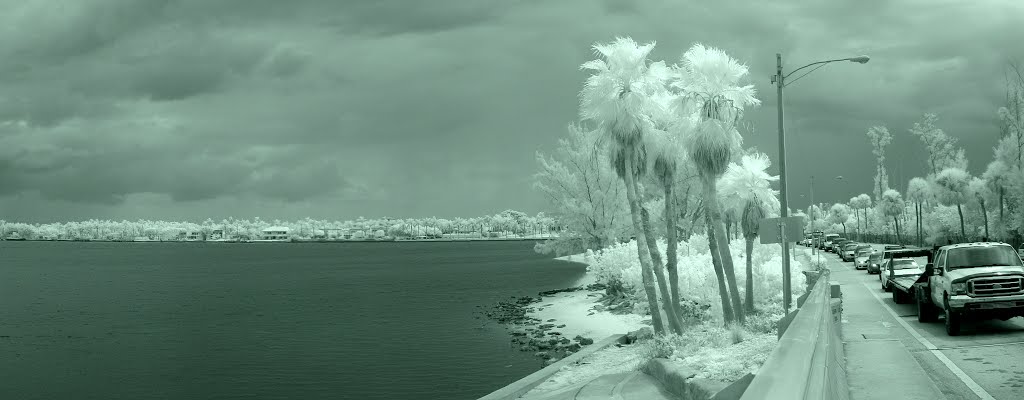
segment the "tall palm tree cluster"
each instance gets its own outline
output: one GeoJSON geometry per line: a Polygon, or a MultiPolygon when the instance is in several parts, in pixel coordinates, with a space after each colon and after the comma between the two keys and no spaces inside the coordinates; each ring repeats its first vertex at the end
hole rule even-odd
{"type": "Polygon", "coordinates": [[[744,154],[741,136],[736,128],[745,108],[759,105],[753,86],[741,84],[749,69],[719,49],[695,44],[673,65],[648,59],[656,43],[639,44],[629,37],[619,37],[609,43],[599,43],[592,46],[598,58],[582,64],[581,69],[591,72],[580,94],[580,119],[594,125],[595,146],[608,155],[608,161],[624,184],[644,287],[656,333],[682,333],[677,265],[677,250],[675,197],[678,173],[694,171],[699,179],[709,246],[717,278],[725,323],[743,323],[746,314],[754,311],[750,255],[760,220],[778,207],[777,193],[769,187],[774,178],[765,172],[769,164],[767,156],[758,153],[744,154]],[[742,230],[747,241],[746,292],[742,301],[723,215],[742,215],[742,230]],[[660,253],[648,209],[644,205],[647,182],[657,182],[665,196],[663,216],[668,247],[664,259],[660,253]]]}
{"type": "Polygon", "coordinates": [[[937,126],[938,115],[927,113],[907,131],[919,139],[923,145],[925,176],[910,178],[903,196],[897,189],[888,188],[888,176],[885,171],[884,147],[892,141],[886,127],[872,127],[867,133],[877,159],[874,205],[870,196],[863,194],[851,198],[846,206],[839,204],[833,206],[827,220],[835,224],[848,222],[848,213],[843,209],[850,208],[856,212],[856,232],[879,233],[884,230],[894,231],[897,242],[923,245],[950,241],[987,239],[1020,243],[1024,228],[1024,166],[1021,155],[1024,144],[1024,97],[1024,75],[1016,87],[1008,96],[1008,106],[1000,108],[997,113],[1002,122],[1000,137],[993,149],[993,157],[981,175],[975,177],[969,172],[964,150],[958,146],[958,139],[947,134],[937,126]],[[913,222],[913,232],[906,227],[913,222]]]}

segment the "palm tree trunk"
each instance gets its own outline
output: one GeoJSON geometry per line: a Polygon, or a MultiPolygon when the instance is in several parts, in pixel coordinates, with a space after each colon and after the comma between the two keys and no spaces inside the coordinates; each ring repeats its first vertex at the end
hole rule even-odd
{"type": "Polygon", "coordinates": [[[990,240],[989,237],[989,227],[988,216],[984,201],[981,201],[980,203],[984,219],[985,229],[984,228],[985,236],[986,240],[990,240]]]}
{"type": "Polygon", "coordinates": [[[655,238],[650,220],[648,211],[641,205],[641,218],[645,234],[646,244],[651,255],[653,273],[657,279],[662,305],[667,315],[668,324],[671,331],[676,334],[682,334],[682,325],[680,319],[680,313],[677,307],[673,306],[672,299],[668,287],[668,283],[664,271],[664,265],[655,238]]]}
{"type": "Polygon", "coordinates": [[[728,290],[719,250],[719,241],[717,240],[713,222],[710,215],[705,209],[704,215],[708,238],[709,248],[718,283],[720,297],[722,305],[722,312],[725,325],[731,324],[735,320],[728,290]]]}
{"type": "Polygon", "coordinates": [[[707,213],[711,218],[713,228],[719,241],[719,249],[722,266],[728,285],[736,321],[743,324],[745,320],[742,310],[742,305],[736,281],[731,251],[725,230],[721,220],[721,211],[718,203],[717,194],[717,185],[716,178],[712,176],[704,176],[704,185],[705,189],[704,193],[707,213]]]}
{"type": "Polygon", "coordinates": [[[754,304],[753,289],[752,256],[755,236],[746,236],[746,271],[745,294],[744,311],[749,314],[753,314],[755,311],[754,304]]]}
{"type": "Polygon", "coordinates": [[[958,211],[961,230],[961,237],[966,238],[964,221],[961,204],[958,203],[957,206],[958,211]]]}
{"type": "Polygon", "coordinates": [[[726,213],[725,216],[724,221],[726,236],[730,242],[732,239],[731,222],[730,217],[728,213],[726,213]]]}
{"type": "Polygon", "coordinates": [[[842,223],[843,229],[843,236],[844,238],[848,237],[847,235],[847,231],[845,223],[846,222],[842,223]]]}
{"type": "Polygon", "coordinates": [[[667,231],[666,233],[667,247],[667,257],[666,268],[668,272],[670,287],[672,304],[677,307],[680,303],[680,298],[677,265],[678,261],[678,240],[676,224],[678,215],[676,214],[674,196],[674,184],[672,179],[667,179],[665,187],[665,215],[667,231]]]}
{"type": "Polygon", "coordinates": [[[900,233],[898,217],[894,215],[893,218],[896,236],[896,243],[899,244],[901,243],[900,237],[900,233]]]}
{"type": "Polygon", "coordinates": [[[922,206],[920,202],[915,203],[916,230],[916,234],[917,242],[918,246],[923,246],[923,241],[922,234],[923,232],[921,220],[921,208],[922,206]]]}
{"type": "Polygon", "coordinates": [[[646,245],[646,239],[641,220],[640,206],[636,191],[633,161],[633,156],[626,156],[625,161],[625,172],[624,176],[626,187],[626,193],[629,204],[634,231],[637,239],[637,250],[642,272],[642,279],[652,318],[652,323],[655,333],[664,335],[665,331],[657,300],[656,284],[654,280],[651,256],[646,245]]]}
{"type": "Polygon", "coordinates": [[[860,225],[860,214],[858,209],[854,209],[855,215],[857,220],[856,225],[858,240],[862,240],[860,237],[860,230],[861,232],[860,225]]]}
{"type": "Polygon", "coordinates": [[[999,188],[999,226],[1005,226],[1004,211],[1004,189],[1001,185],[999,188]]]}

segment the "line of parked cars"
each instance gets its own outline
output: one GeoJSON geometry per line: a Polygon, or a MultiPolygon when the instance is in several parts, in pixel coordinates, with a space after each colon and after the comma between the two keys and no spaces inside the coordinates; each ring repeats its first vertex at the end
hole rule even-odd
{"type": "Polygon", "coordinates": [[[906,249],[906,246],[898,245],[885,245],[881,252],[866,243],[859,243],[836,234],[823,234],[817,232],[809,235],[799,243],[806,246],[816,247],[824,251],[836,253],[844,262],[853,262],[856,270],[865,270],[869,274],[878,274],[883,281],[882,276],[904,273],[909,273],[910,269],[923,269],[914,259],[898,259],[893,263],[890,256],[893,251],[906,249]]]}
{"type": "Polygon", "coordinates": [[[925,323],[943,320],[947,334],[951,336],[959,335],[963,324],[970,321],[993,319],[1005,320],[1024,316],[1024,247],[1016,250],[1004,242],[979,242],[954,244],[924,248],[886,244],[880,252],[865,244],[854,243],[835,234],[826,235],[815,232],[800,243],[836,253],[846,262],[852,257],[857,269],[864,269],[870,274],[878,274],[882,290],[891,293],[896,304],[912,303],[916,305],[919,322],[925,323]],[[923,266],[916,258],[927,258],[923,266]]]}

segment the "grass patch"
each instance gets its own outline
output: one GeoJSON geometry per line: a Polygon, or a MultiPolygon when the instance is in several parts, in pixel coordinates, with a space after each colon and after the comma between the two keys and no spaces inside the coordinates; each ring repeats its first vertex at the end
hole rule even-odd
{"type": "Polygon", "coordinates": [[[666,358],[697,372],[697,377],[728,382],[736,380],[748,373],[755,372],[764,362],[777,344],[774,329],[773,312],[764,312],[747,317],[748,325],[732,324],[725,328],[712,321],[691,327],[679,335],[668,335],[658,336],[638,343],[641,359],[640,366],[654,358],[666,358]]]}

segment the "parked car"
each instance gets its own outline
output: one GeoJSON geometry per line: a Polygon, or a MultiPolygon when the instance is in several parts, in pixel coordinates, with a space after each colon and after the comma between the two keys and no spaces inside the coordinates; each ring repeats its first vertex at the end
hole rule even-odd
{"type": "Polygon", "coordinates": [[[846,262],[852,261],[854,259],[857,247],[861,244],[852,241],[846,243],[842,246],[842,250],[840,252],[840,256],[843,261],[846,262]]]}
{"type": "Polygon", "coordinates": [[[846,239],[841,237],[837,237],[833,239],[832,240],[826,250],[827,251],[835,253],[836,253],[836,247],[842,244],[846,239]]]}
{"type": "Polygon", "coordinates": [[[832,245],[832,240],[840,236],[837,234],[825,234],[819,242],[818,249],[825,250],[832,245]]]}
{"type": "Polygon", "coordinates": [[[896,251],[899,251],[899,249],[892,249],[888,250],[883,250],[881,253],[881,259],[879,263],[874,264],[878,266],[873,266],[870,262],[867,269],[867,274],[873,274],[880,273],[880,271],[885,271],[887,268],[887,264],[891,258],[891,254],[896,251]]]}
{"type": "Polygon", "coordinates": [[[841,255],[841,251],[843,246],[846,244],[851,242],[849,239],[841,238],[838,240],[833,242],[833,247],[832,245],[831,251],[837,255],[841,255]]]}
{"type": "Polygon", "coordinates": [[[858,253],[855,262],[855,268],[858,270],[863,269],[867,269],[870,274],[872,268],[877,272],[882,261],[882,254],[876,250],[869,247],[867,250],[858,253]]]}
{"type": "Polygon", "coordinates": [[[927,256],[928,261],[923,272],[915,276],[899,277],[890,280],[894,303],[916,303],[919,323],[936,322],[940,315],[945,315],[945,332],[951,336],[959,335],[962,323],[971,320],[998,319],[1004,321],[1024,315],[1024,263],[1010,245],[1003,243],[984,242],[955,244],[943,246],[934,251],[927,249],[900,250],[894,257],[903,258],[927,256]]]}
{"type": "Polygon", "coordinates": [[[884,250],[894,250],[901,249],[905,248],[905,246],[899,245],[885,245],[884,248],[884,250]]]}
{"type": "Polygon", "coordinates": [[[911,258],[896,258],[890,263],[886,263],[886,268],[884,272],[879,274],[882,289],[887,292],[891,290],[890,281],[899,277],[911,276],[915,278],[923,273],[924,267],[911,258]]]}

